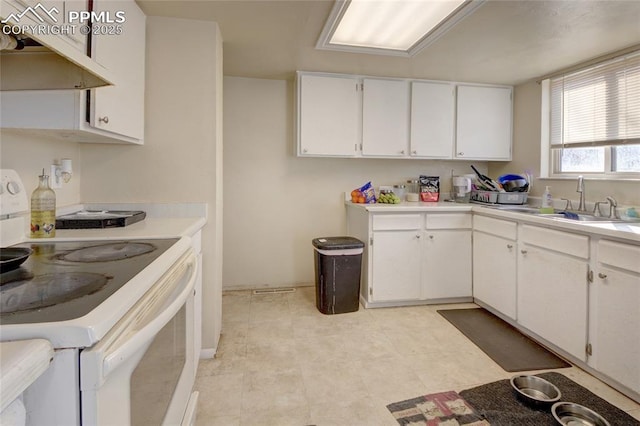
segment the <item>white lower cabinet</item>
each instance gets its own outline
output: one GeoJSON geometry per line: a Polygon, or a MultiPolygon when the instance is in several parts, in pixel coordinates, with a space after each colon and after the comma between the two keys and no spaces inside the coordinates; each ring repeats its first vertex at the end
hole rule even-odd
{"type": "Polygon", "coordinates": [[[385,306],[421,303],[472,301],[471,228],[472,221],[470,213],[449,212],[437,213],[368,213],[357,207],[348,207],[347,216],[348,234],[366,242],[363,257],[363,269],[361,294],[367,307],[385,306]]]}
{"type": "Polygon", "coordinates": [[[589,237],[526,225],[522,225],[519,243],[517,294],[517,322],[524,327],[580,360],[586,361],[588,292],[588,269],[589,237]]]}
{"type": "Polygon", "coordinates": [[[517,226],[515,222],[480,216],[475,216],[473,226],[473,298],[512,319],[516,320],[516,265],[517,261],[516,250],[517,226]]]}
{"type": "Polygon", "coordinates": [[[470,214],[452,213],[447,214],[435,213],[426,215],[426,229],[423,243],[422,274],[423,298],[429,300],[460,298],[472,298],[472,265],[471,226],[472,222],[470,214]]]}
{"type": "Polygon", "coordinates": [[[590,345],[592,350],[589,365],[640,395],[640,247],[606,240],[598,241],[597,259],[592,288],[593,292],[592,305],[593,320],[590,332],[590,345]]]}
{"type": "Polygon", "coordinates": [[[371,287],[371,300],[376,302],[385,301],[402,301],[419,300],[421,296],[420,273],[420,230],[389,230],[373,232],[373,244],[370,249],[372,266],[371,287]]]}

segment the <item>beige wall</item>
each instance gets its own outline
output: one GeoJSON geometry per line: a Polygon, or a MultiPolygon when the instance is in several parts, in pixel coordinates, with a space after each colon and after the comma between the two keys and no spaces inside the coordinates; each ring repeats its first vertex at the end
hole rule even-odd
{"type": "Polygon", "coordinates": [[[22,179],[29,199],[31,192],[38,186],[38,176],[45,167],[45,174],[50,174],[50,165],[63,158],[71,158],[73,163],[73,176],[69,183],[63,183],[61,188],[55,189],[57,207],[61,207],[80,203],[80,185],[82,173],[80,158],[80,149],[77,143],[55,140],[32,135],[28,136],[10,133],[3,131],[0,135],[0,166],[4,169],[15,169],[22,179]]]}
{"type": "MultiPolygon", "coordinates": [[[[343,194],[371,180],[374,186],[400,183],[422,174],[442,176],[443,191],[449,192],[451,170],[455,168],[456,173],[472,173],[468,162],[418,160],[299,158],[294,155],[293,124],[293,81],[224,77],[224,259],[223,284],[225,288],[247,288],[287,286],[314,282],[312,241],[314,237],[342,235],[346,230],[343,194]]],[[[486,171],[486,163],[477,162],[479,169],[486,171]]]]}
{"type": "MultiPolygon", "coordinates": [[[[541,90],[540,85],[533,81],[515,87],[514,94],[514,122],[513,161],[506,163],[492,162],[489,166],[490,174],[494,177],[507,173],[520,173],[527,169],[533,170],[534,176],[538,177],[540,172],[540,148],[541,90]]],[[[640,182],[636,181],[589,179],[585,181],[585,195],[588,202],[602,201],[608,196],[614,196],[620,206],[640,206],[640,182]]],[[[566,198],[577,201],[579,195],[576,191],[576,179],[542,179],[535,178],[532,196],[540,197],[548,184],[554,199],[566,198]]],[[[577,208],[577,202],[572,203],[577,208]]]]}
{"type": "Polygon", "coordinates": [[[220,200],[222,148],[221,131],[216,124],[216,120],[221,120],[221,39],[217,23],[157,17],[147,17],[146,91],[145,114],[145,142],[144,146],[81,144],[83,172],[81,196],[83,202],[154,202],[158,203],[203,202],[208,204],[208,222],[203,231],[203,347],[209,348],[215,347],[214,316],[220,316],[219,301],[213,290],[221,285],[221,232],[216,231],[216,225],[220,225],[222,208],[220,200]],[[175,34],[189,35],[186,39],[175,34]]]}

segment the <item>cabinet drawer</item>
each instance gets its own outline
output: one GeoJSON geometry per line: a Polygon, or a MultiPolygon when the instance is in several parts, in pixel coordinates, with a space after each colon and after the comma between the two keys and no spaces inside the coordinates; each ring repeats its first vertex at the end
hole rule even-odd
{"type": "Polygon", "coordinates": [[[386,230],[405,230],[422,229],[422,214],[376,214],[378,215],[373,215],[372,222],[373,231],[386,230]]]}
{"type": "Polygon", "coordinates": [[[472,226],[472,218],[471,214],[459,213],[445,213],[441,214],[426,214],[426,229],[470,229],[472,226]]]}
{"type": "Polygon", "coordinates": [[[473,230],[480,231],[512,240],[516,240],[517,232],[517,226],[516,222],[507,221],[483,216],[475,216],[473,220],[473,230]]]}
{"type": "Polygon", "coordinates": [[[601,240],[598,244],[598,260],[599,262],[610,266],[622,268],[636,273],[640,273],[640,246],[635,246],[627,244],[623,244],[606,240],[601,240]]]}
{"type": "Polygon", "coordinates": [[[545,248],[581,258],[585,259],[589,259],[589,237],[582,235],[578,235],[560,231],[526,225],[522,225],[521,241],[525,243],[540,247],[545,248]]]}

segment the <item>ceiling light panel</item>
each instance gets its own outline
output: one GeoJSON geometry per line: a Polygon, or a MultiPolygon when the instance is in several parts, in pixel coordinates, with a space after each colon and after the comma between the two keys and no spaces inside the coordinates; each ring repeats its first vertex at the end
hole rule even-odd
{"type": "Polygon", "coordinates": [[[477,7],[483,0],[338,0],[326,24],[317,46],[322,49],[356,51],[372,53],[383,53],[407,56],[414,53],[428,43],[433,41],[461,19],[477,7]]]}
{"type": "Polygon", "coordinates": [[[415,44],[428,32],[466,1],[464,0],[425,1],[389,0],[382,1],[372,0],[352,0],[332,36],[330,40],[330,44],[339,44],[353,46],[401,50],[407,51],[415,44]]]}

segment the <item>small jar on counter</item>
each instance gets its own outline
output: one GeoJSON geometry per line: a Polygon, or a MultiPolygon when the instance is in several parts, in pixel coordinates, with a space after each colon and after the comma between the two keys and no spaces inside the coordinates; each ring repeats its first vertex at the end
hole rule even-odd
{"type": "Polygon", "coordinates": [[[405,199],[405,185],[400,184],[398,185],[393,185],[393,190],[394,194],[400,198],[400,200],[404,201],[405,199]]]}
{"type": "Polygon", "coordinates": [[[419,180],[417,179],[409,179],[411,180],[407,180],[405,187],[406,197],[407,201],[419,201],[419,180]]]}

